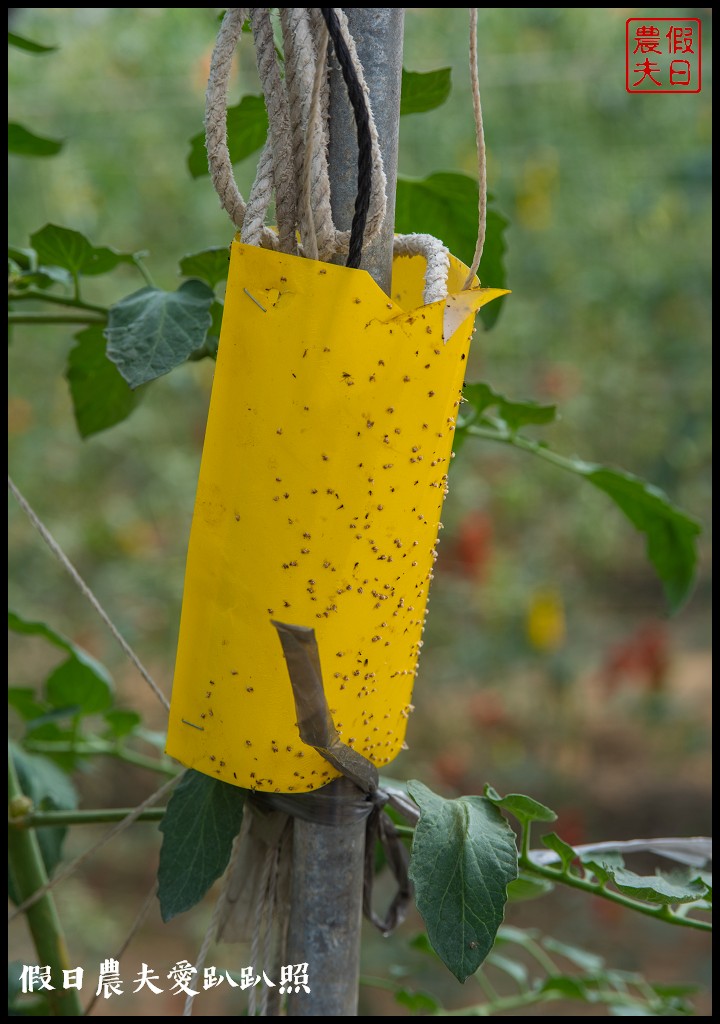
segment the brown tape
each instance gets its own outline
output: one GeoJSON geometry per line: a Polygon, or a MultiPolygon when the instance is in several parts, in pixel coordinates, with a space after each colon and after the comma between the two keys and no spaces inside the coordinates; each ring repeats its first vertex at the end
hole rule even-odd
{"type": "Polygon", "coordinates": [[[391,819],[382,810],[391,797],[379,789],[377,769],[369,760],[342,741],[333,722],[323,686],[319,651],[314,629],[271,620],[278,633],[288,670],[294,698],[300,737],[355,784],[364,795],[352,800],[334,795],[332,783],[315,793],[292,795],[253,793],[253,801],[322,824],[336,824],[362,815],[367,817],[364,869],[363,910],[366,917],[384,934],[389,934],[405,918],[412,894],[412,887],[408,873],[409,858],[408,852],[391,819]],[[375,847],[378,840],[382,845],[386,859],[399,887],[384,918],[379,917],[372,908],[372,894],[374,878],[375,847]]]}
{"type": "Polygon", "coordinates": [[[319,652],[314,629],[307,627],[270,620],[278,633],[289,673],[297,715],[297,725],[301,740],[311,746],[329,762],[366,793],[373,793],[378,787],[378,770],[369,760],[342,741],[333,722],[323,686],[319,652]]]}

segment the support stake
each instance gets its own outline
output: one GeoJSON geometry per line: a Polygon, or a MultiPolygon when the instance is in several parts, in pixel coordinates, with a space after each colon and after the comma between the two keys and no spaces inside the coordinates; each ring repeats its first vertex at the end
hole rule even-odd
{"type": "MultiPolygon", "coordinates": [[[[289,996],[287,1016],[357,1016],[364,863],[365,822],[335,826],[314,825],[298,819],[294,821],[292,902],[288,940],[288,963],[307,963],[311,992],[289,996]]],[[[395,206],[404,13],[402,8],[344,8],[367,82],[387,179],[388,201],[387,219],[379,238],[364,250],[362,265],[386,293],[390,293],[395,206]]],[[[340,229],[350,229],[357,191],[357,150],[355,124],[340,71],[336,68],[331,73],[329,165],[334,219],[340,229]]],[[[349,799],[357,796],[357,788],[345,778],[332,783],[337,793],[345,793],[349,799]]]]}

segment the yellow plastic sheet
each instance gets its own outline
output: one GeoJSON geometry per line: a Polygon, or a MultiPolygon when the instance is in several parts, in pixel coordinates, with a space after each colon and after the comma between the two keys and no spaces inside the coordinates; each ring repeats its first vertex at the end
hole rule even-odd
{"type": "Polygon", "coordinates": [[[340,774],[299,737],[292,691],[273,620],[315,628],[328,704],[341,739],[381,767],[402,748],[422,634],[440,516],[474,313],[503,290],[461,288],[468,269],[452,259],[448,300],[422,306],[424,259],[403,257],[395,259],[391,300],[366,273],[234,243],[232,247],[228,288],[189,547],[167,751],[185,765],[245,788],[290,793],[317,789],[340,774]]]}

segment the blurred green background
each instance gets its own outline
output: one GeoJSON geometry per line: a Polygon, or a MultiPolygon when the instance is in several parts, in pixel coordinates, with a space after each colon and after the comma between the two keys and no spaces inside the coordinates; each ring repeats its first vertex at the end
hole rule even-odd
{"type": "MultiPolygon", "coordinates": [[[[620,466],[659,485],[704,524],[697,589],[681,615],[668,621],[659,584],[645,561],[642,540],[601,493],[519,452],[468,441],[453,472],[407,751],[392,766],[396,777],[417,777],[445,792],[478,792],[483,783],[530,793],[560,811],[559,831],[571,841],[705,833],[709,830],[710,225],[711,9],[481,9],[479,47],[490,190],[511,225],[507,235],[510,297],[495,329],[477,333],[467,379],[485,379],[509,396],[559,403],[562,419],[542,434],[557,451],[620,466]],[[625,18],[654,15],[702,18],[704,83],[699,95],[628,95],[625,90],[625,18]]],[[[10,117],[41,134],[66,140],[62,154],[50,160],[10,157],[9,239],[20,247],[45,222],[62,224],[123,251],[149,250],[148,265],[159,287],[176,287],[178,261],[185,253],[229,243],[231,231],[207,177],[193,182],[187,170],[188,139],[202,127],[204,87],[217,23],[217,9],[15,9],[12,30],[60,49],[44,57],[10,50],[10,117]]],[[[66,327],[14,328],[9,356],[10,472],[162,685],[170,690],[187,542],[212,374],[210,362],[188,364],[150,386],[130,420],[83,443],[77,435],[63,369],[73,337],[66,327]]],[[[467,9],[407,9],[405,63],[413,71],[451,66],[454,91],[445,107],[401,121],[400,173],[418,178],[443,169],[475,174],[474,132],[467,70],[467,9]]],[[[510,924],[544,923],[557,937],[588,944],[621,967],[646,969],[655,979],[707,979],[706,941],[556,894],[509,910],[510,924]]],[[[58,894],[75,961],[89,967],[114,953],[156,871],[156,827],[145,825],[97,858],[58,894]]],[[[126,704],[144,712],[151,727],[163,728],[163,717],[102,626],[10,502],[10,604],[29,619],[43,618],[109,664],[126,704]]],[[[386,974],[389,960],[424,974],[422,985],[457,1006],[480,998],[422,962],[406,945],[419,926],[414,919],[388,945],[372,939],[365,949],[369,973],[386,974]]],[[[206,921],[200,909],[164,929],[152,919],[131,960],[193,958],[206,921]]],[[[155,784],[140,771],[108,764],[80,779],[84,806],[125,805],[155,784]]],[[[49,663],[41,642],[17,637],[10,646],[12,684],[39,683],[49,663]]],[[[137,274],[125,269],[90,284],[86,297],[108,303],[142,286],[137,274]]],[[[252,48],[245,39],[231,96],[258,91],[252,48]]],[[[364,1013],[404,1014],[388,995],[367,990],[364,1013]]],[[[140,995],[98,1005],[95,1014],[138,1012],[140,995]]],[[[181,1007],[150,1000],[141,1013],[174,1016],[181,1007]]],[[[236,168],[244,192],[255,172],[253,157],[236,168]]],[[[71,835],[70,848],[83,849],[91,829],[71,835]]]]}

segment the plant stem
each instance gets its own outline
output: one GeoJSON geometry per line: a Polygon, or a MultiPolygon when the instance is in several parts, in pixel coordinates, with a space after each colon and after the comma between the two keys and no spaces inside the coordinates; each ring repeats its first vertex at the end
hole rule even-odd
{"type": "Polygon", "coordinates": [[[608,889],[600,885],[567,873],[537,864],[523,853],[519,859],[519,864],[525,871],[567,886],[589,893],[650,917],[663,920],[678,926],[712,932],[712,923],[673,914],[666,906],[656,907],[645,904],[608,889]]]}
{"type": "Polygon", "coordinates": [[[107,308],[101,306],[88,303],[78,298],[62,296],[36,289],[28,289],[18,293],[13,292],[8,295],[8,301],[13,302],[32,300],[84,310],[100,313],[106,316],[108,312],[107,308]]]}
{"type": "MultiPolygon", "coordinates": [[[[103,809],[59,811],[31,811],[25,816],[9,819],[9,827],[16,829],[22,829],[48,827],[62,827],[74,825],[111,823],[122,820],[132,813],[133,808],[103,809]]],[[[165,813],[165,808],[148,808],[135,820],[142,821],[161,821],[165,813]]]]}
{"type": "Polygon", "coordinates": [[[106,317],[90,313],[84,313],[80,312],[66,315],[35,312],[18,313],[12,311],[8,312],[8,325],[19,324],[54,324],[58,325],[79,324],[106,324],[106,317]]]}
{"type": "Polygon", "coordinates": [[[133,263],[139,271],[149,287],[155,287],[152,277],[146,267],[140,254],[133,254],[133,263]]]}
{"type": "Polygon", "coordinates": [[[81,756],[92,756],[97,755],[115,757],[123,762],[171,776],[178,774],[175,767],[158,759],[144,756],[127,748],[118,747],[100,740],[74,743],[62,741],[33,741],[31,739],[24,742],[24,747],[28,750],[36,753],[51,754],[72,753],[81,756]]]}
{"type": "Polygon", "coordinates": [[[520,435],[504,430],[488,428],[470,425],[467,429],[468,434],[477,437],[511,445],[521,450],[537,455],[556,466],[578,475],[578,464],[576,460],[569,459],[547,448],[543,445],[520,435]]]}
{"type": "MultiPolygon", "coordinates": [[[[64,977],[62,971],[70,969],[64,936],[52,894],[47,891],[37,902],[27,909],[26,916],[40,966],[50,966],[51,981],[55,987],[51,990],[44,991],[53,1015],[82,1016],[83,1012],[78,990],[59,987],[64,977]]],[[[10,829],[8,843],[10,872],[16,888],[19,901],[23,902],[46,884],[48,879],[37,838],[33,832],[21,829],[10,829]]],[[[12,758],[9,753],[8,758],[8,801],[22,800],[25,795],[22,791],[12,758]]]]}

